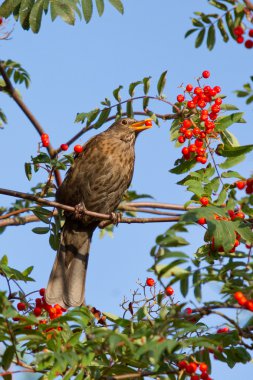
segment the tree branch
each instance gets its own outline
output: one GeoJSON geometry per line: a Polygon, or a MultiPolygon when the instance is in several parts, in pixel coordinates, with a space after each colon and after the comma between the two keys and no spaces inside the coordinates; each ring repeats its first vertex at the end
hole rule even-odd
{"type": "Polygon", "coordinates": [[[246,6],[249,10],[253,10],[253,3],[249,0],[243,0],[246,6]]]}

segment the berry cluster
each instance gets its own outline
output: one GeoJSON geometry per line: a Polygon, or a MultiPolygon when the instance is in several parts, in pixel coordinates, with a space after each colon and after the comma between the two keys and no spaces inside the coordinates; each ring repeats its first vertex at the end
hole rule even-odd
{"type": "Polygon", "coordinates": [[[193,362],[188,362],[185,360],[181,360],[183,361],[179,361],[177,365],[179,369],[185,372],[186,374],[191,375],[190,380],[211,380],[208,373],[208,368],[207,364],[203,362],[199,363],[193,362]],[[200,374],[196,374],[196,373],[199,367],[200,374]]]}
{"type": "MultiPolygon", "coordinates": [[[[208,137],[216,137],[215,126],[215,122],[221,109],[222,99],[216,95],[221,92],[220,86],[211,87],[208,85],[201,87],[199,82],[199,86],[194,87],[190,84],[186,85],[184,93],[177,96],[177,101],[183,104],[186,110],[194,113],[195,117],[193,122],[193,118],[188,118],[184,119],[179,130],[180,134],[177,141],[181,144],[188,140],[187,146],[183,147],[182,152],[184,159],[187,160],[194,158],[198,163],[205,164],[207,161],[207,155],[206,151],[208,142],[208,137]],[[186,93],[190,98],[190,100],[185,100],[186,93]]],[[[208,79],[211,73],[207,70],[202,72],[202,78],[208,79]]]]}
{"type": "MultiPolygon", "coordinates": [[[[248,49],[249,49],[253,48],[253,40],[249,38],[245,40],[245,37],[243,36],[245,33],[245,31],[243,27],[242,26],[238,26],[234,28],[234,31],[233,31],[236,38],[237,43],[240,44],[244,43],[244,46],[248,49]]],[[[250,29],[248,32],[248,36],[252,38],[253,38],[253,29],[250,29]]]]}
{"type": "MultiPolygon", "coordinates": [[[[48,147],[49,145],[49,135],[45,133],[44,132],[41,136],[41,140],[43,148],[44,147],[48,147]]],[[[74,152],[77,153],[81,153],[83,150],[83,146],[78,144],[74,146],[74,152]]],[[[61,143],[60,149],[63,151],[67,151],[69,147],[68,144],[64,143],[62,145],[61,143]]]]}
{"type": "Polygon", "coordinates": [[[247,194],[252,194],[253,192],[253,178],[250,178],[245,181],[240,180],[235,183],[236,187],[240,190],[243,190],[245,188],[246,195],[247,194]]]}
{"type": "MultiPolygon", "coordinates": [[[[35,306],[33,309],[33,313],[36,317],[45,316],[47,312],[50,320],[57,318],[61,316],[63,312],[66,312],[66,309],[65,309],[56,303],[54,306],[47,304],[44,297],[45,293],[45,288],[41,288],[39,291],[41,298],[36,298],[35,301],[35,306]]],[[[18,311],[25,311],[27,308],[27,304],[23,302],[18,302],[17,307],[18,311]]],[[[16,321],[20,320],[20,317],[15,317],[14,320],[16,321]]],[[[46,323],[46,320],[42,320],[43,321],[39,323],[46,323]]]]}
{"type": "Polygon", "coordinates": [[[241,291],[238,291],[234,293],[234,297],[238,303],[240,305],[244,307],[244,308],[253,312],[253,301],[252,299],[248,299],[241,291]]]}
{"type": "Polygon", "coordinates": [[[48,147],[49,145],[49,135],[45,133],[44,132],[41,136],[41,140],[43,148],[44,147],[48,147]]]}

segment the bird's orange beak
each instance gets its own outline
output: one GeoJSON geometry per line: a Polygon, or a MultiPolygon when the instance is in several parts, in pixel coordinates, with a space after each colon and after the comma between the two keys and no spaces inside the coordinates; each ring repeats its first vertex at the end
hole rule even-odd
{"type": "Polygon", "coordinates": [[[132,124],[129,126],[137,132],[144,131],[142,130],[150,129],[152,126],[152,119],[145,119],[147,120],[143,120],[132,124]]]}

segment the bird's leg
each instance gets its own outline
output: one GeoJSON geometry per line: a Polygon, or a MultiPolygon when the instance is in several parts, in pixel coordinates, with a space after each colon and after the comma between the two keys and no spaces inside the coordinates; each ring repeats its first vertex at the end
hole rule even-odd
{"type": "Polygon", "coordinates": [[[73,214],[74,218],[77,220],[82,220],[84,218],[85,214],[86,208],[84,204],[84,203],[80,202],[82,203],[77,204],[74,208],[75,208],[75,210],[73,214]]]}
{"type": "Polygon", "coordinates": [[[112,223],[116,225],[117,226],[121,221],[122,217],[122,213],[120,212],[113,212],[110,214],[112,223]]]}

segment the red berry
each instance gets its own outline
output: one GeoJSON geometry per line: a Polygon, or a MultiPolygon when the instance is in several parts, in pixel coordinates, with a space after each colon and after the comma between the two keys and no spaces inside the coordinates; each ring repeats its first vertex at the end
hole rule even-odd
{"type": "Polygon", "coordinates": [[[195,103],[193,101],[189,101],[187,102],[187,106],[190,110],[191,109],[195,108],[195,103]]]}
{"type": "Polygon", "coordinates": [[[3,21],[3,17],[0,17],[0,25],[2,25],[3,21]]]}
{"type": "Polygon", "coordinates": [[[193,375],[190,377],[190,380],[199,380],[199,378],[200,380],[199,375],[195,375],[197,374],[193,375]]]}
{"type": "Polygon", "coordinates": [[[196,146],[195,144],[190,144],[189,147],[189,152],[196,152],[197,147],[196,146]]]}
{"type": "Polygon", "coordinates": [[[42,299],[40,298],[36,298],[35,300],[36,306],[41,307],[42,307],[42,299]]]}
{"type": "Polygon", "coordinates": [[[174,293],[174,289],[172,287],[168,286],[167,288],[166,286],[165,292],[167,296],[172,296],[174,293]]]}
{"type": "Polygon", "coordinates": [[[220,112],[220,106],[216,104],[214,104],[211,108],[214,113],[216,113],[220,112]]]}
{"type": "Polygon", "coordinates": [[[26,304],[22,302],[19,302],[17,305],[17,309],[20,311],[24,311],[26,308],[26,304]]]}
{"type": "Polygon", "coordinates": [[[196,127],[193,129],[193,134],[194,136],[198,136],[199,135],[201,131],[200,132],[200,128],[196,127]]]}
{"type": "Polygon", "coordinates": [[[185,133],[187,129],[183,126],[181,126],[179,130],[180,132],[184,134],[185,133]]]}
{"type": "Polygon", "coordinates": [[[192,126],[192,123],[190,119],[185,119],[182,124],[184,126],[182,127],[188,128],[192,126]]]}
{"type": "Polygon", "coordinates": [[[43,297],[45,294],[46,289],[45,288],[41,288],[39,291],[39,294],[43,297]]]}
{"type": "Polygon", "coordinates": [[[149,119],[145,121],[145,126],[152,126],[152,120],[149,119]]]}
{"type": "Polygon", "coordinates": [[[61,144],[60,148],[61,148],[62,151],[67,151],[69,147],[68,146],[67,144],[61,144]]]}
{"type": "Polygon", "coordinates": [[[183,136],[179,136],[178,138],[178,142],[182,144],[183,143],[185,142],[185,137],[183,136]]]}
{"type": "Polygon", "coordinates": [[[190,308],[186,308],[185,311],[185,313],[189,315],[192,314],[192,309],[190,308]]]}
{"type": "Polygon", "coordinates": [[[253,301],[251,300],[247,300],[245,304],[244,303],[245,308],[251,311],[253,311],[253,301]]]}
{"type": "Polygon", "coordinates": [[[198,224],[202,225],[206,224],[206,219],[204,217],[200,217],[202,218],[199,218],[197,222],[198,224]]]}
{"type": "Polygon", "coordinates": [[[185,369],[188,363],[184,360],[180,361],[177,363],[177,365],[179,368],[180,369],[185,369]]]}
{"type": "MultiPolygon", "coordinates": [[[[200,100],[198,103],[198,105],[200,108],[204,108],[206,106],[206,102],[204,100],[200,100]]],[[[205,115],[206,117],[208,116],[206,115],[205,115]]]]}
{"type": "Polygon", "coordinates": [[[77,153],[81,153],[83,151],[83,147],[80,145],[75,145],[74,147],[74,151],[77,153]]]}
{"type": "Polygon", "coordinates": [[[237,181],[236,183],[236,187],[240,190],[244,189],[246,185],[246,181],[237,181]]]}
{"type": "Polygon", "coordinates": [[[201,364],[200,362],[199,369],[202,373],[203,372],[207,372],[208,368],[207,364],[202,362],[201,364]]]}
{"type": "Polygon", "coordinates": [[[206,151],[205,148],[201,147],[198,147],[196,151],[197,153],[197,155],[202,156],[204,156],[206,151]]]}
{"type": "Polygon", "coordinates": [[[192,91],[193,87],[191,84],[187,84],[186,88],[186,92],[187,90],[188,92],[192,91]]]}
{"type": "Polygon", "coordinates": [[[217,330],[217,333],[228,333],[230,331],[228,327],[223,327],[225,328],[221,328],[217,330]]]}
{"type": "Polygon", "coordinates": [[[146,285],[150,287],[154,286],[155,284],[155,280],[152,278],[147,278],[146,281],[146,285]]]}
{"type": "Polygon", "coordinates": [[[213,112],[212,111],[209,115],[209,118],[212,120],[216,120],[218,116],[217,113],[213,112]]]}
{"type": "Polygon", "coordinates": [[[190,374],[193,373],[195,373],[198,367],[199,366],[195,363],[194,362],[190,362],[186,367],[186,372],[190,374]]]}
{"type": "Polygon", "coordinates": [[[49,135],[45,133],[44,132],[41,136],[41,140],[43,143],[44,140],[48,140],[49,139],[49,135]]]}
{"type": "Polygon", "coordinates": [[[179,102],[183,102],[185,98],[184,95],[181,94],[177,96],[177,101],[179,102]]]}
{"type": "Polygon", "coordinates": [[[200,376],[200,379],[205,380],[209,380],[210,379],[208,373],[207,372],[203,372],[200,376]]]}
{"type": "Polygon", "coordinates": [[[195,87],[194,92],[194,94],[199,95],[200,95],[204,92],[203,91],[200,87],[195,87]]]}
{"type": "Polygon", "coordinates": [[[238,36],[236,40],[238,44],[242,44],[244,42],[244,38],[242,36],[238,36]]]}
{"type": "Polygon", "coordinates": [[[251,37],[253,37],[253,29],[250,29],[248,35],[251,37]]]}
{"type": "Polygon", "coordinates": [[[203,146],[203,140],[201,139],[196,139],[195,141],[195,145],[199,148],[203,146]]]}
{"type": "Polygon", "coordinates": [[[239,36],[243,34],[244,33],[244,29],[240,26],[236,26],[238,27],[235,27],[233,31],[235,36],[239,36]]]}
{"type": "Polygon", "coordinates": [[[200,198],[200,202],[203,206],[207,206],[209,203],[209,199],[206,197],[202,197],[200,198]]]}
{"type": "Polygon", "coordinates": [[[33,311],[34,315],[37,316],[37,317],[41,315],[42,311],[43,310],[39,307],[35,307],[33,311]]]}
{"type": "Polygon", "coordinates": [[[185,156],[186,154],[187,156],[189,152],[189,148],[188,147],[184,147],[182,150],[182,154],[185,156]]]}
{"type": "Polygon", "coordinates": [[[216,93],[216,94],[221,92],[221,90],[220,86],[214,86],[213,90],[214,89],[216,93]]]}
{"type": "Polygon", "coordinates": [[[203,71],[202,75],[204,79],[205,78],[206,79],[210,77],[210,72],[206,70],[207,71],[203,71]]]}
{"type": "Polygon", "coordinates": [[[240,212],[237,212],[235,216],[237,217],[235,218],[244,219],[245,218],[245,214],[243,212],[239,211],[240,212]]]}
{"type": "Polygon", "coordinates": [[[186,130],[184,134],[185,136],[185,138],[190,139],[191,139],[191,138],[193,135],[193,131],[191,130],[186,130]]]}
{"type": "Polygon", "coordinates": [[[251,49],[253,46],[253,41],[251,40],[246,40],[245,42],[245,46],[247,49],[251,49]]]}
{"type": "Polygon", "coordinates": [[[221,105],[222,103],[222,99],[220,98],[216,98],[215,101],[216,106],[217,105],[221,105]]]}
{"type": "Polygon", "coordinates": [[[44,147],[48,147],[49,145],[49,139],[46,139],[42,141],[42,146],[44,147]]]}

